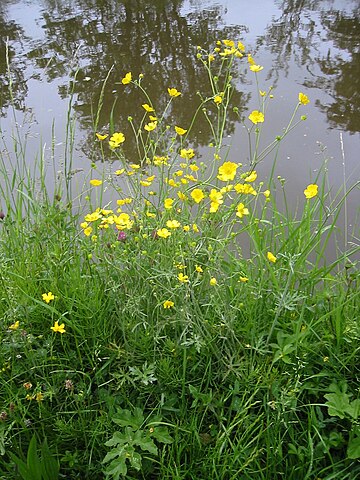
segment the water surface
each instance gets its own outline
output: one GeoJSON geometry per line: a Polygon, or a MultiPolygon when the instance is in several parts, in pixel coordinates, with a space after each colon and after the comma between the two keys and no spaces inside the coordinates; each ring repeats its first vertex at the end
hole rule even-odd
{"type": "MultiPolygon", "coordinates": [[[[267,113],[267,126],[264,130],[264,144],[280,134],[289,119],[299,91],[306,93],[312,101],[306,108],[308,120],[289,136],[281,151],[276,173],[285,178],[294,204],[300,199],[305,185],[313,182],[326,157],[330,188],[335,193],[345,182],[349,185],[359,179],[360,165],[360,8],[358,0],[315,0],[261,1],[261,6],[252,0],[151,0],[2,0],[0,7],[0,64],[1,128],[4,137],[10,137],[15,124],[11,104],[15,105],[16,121],[28,134],[28,161],[35,157],[41,142],[46,142],[45,157],[51,161],[51,139],[55,131],[56,157],[61,163],[69,101],[71,97],[77,122],[74,167],[88,171],[91,162],[100,160],[92,147],[94,115],[105,76],[112,69],[105,92],[98,130],[107,131],[114,98],[118,98],[114,119],[116,127],[126,132],[128,128],[127,115],[134,115],[139,102],[138,94],[125,89],[118,83],[127,71],[145,74],[144,86],[151,92],[153,102],[162,110],[168,86],[177,86],[182,92],[182,102],[177,102],[172,114],[178,125],[188,126],[198,101],[197,90],[203,90],[207,82],[206,73],[196,58],[196,45],[211,49],[217,39],[231,38],[242,41],[264,69],[259,75],[263,90],[274,86],[274,100],[267,113]],[[6,60],[6,38],[12,79],[12,99],[9,93],[6,60]]],[[[232,102],[245,115],[258,106],[254,76],[239,70],[234,79],[236,86],[232,102]]],[[[226,132],[226,143],[232,146],[230,158],[247,164],[248,158],[243,126],[230,114],[226,132]]],[[[204,120],[199,122],[191,140],[199,155],[208,162],[206,147],[212,139],[204,120]]],[[[348,205],[350,230],[359,237],[354,225],[360,202],[359,189],[349,196],[348,205]]],[[[269,158],[259,168],[264,180],[269,173],[273,158],[269,158]]],[[[132,142],[128,142],[126,154],[131,157],[132,142]]]]}

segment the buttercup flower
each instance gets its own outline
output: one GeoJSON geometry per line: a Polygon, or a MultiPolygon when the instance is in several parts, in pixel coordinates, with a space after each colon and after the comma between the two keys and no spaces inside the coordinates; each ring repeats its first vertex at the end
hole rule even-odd
{"type": "Polygon", "coordinates": [[[42,294],[42,298],[47,304],[51,303],[49,302],[55,299],[55,297],[52,292],[50,292],[42,294]]]}
{"type": "Polygon", "coordinates": [[[168,88],[168,92],[171,97],[176,97],[181,95],[181,91],[180,93],[176,88],[168,88]]]}
{"type": "Polygon", "coordinates": [[[300,92],[298,96],[299,102],[299,103],[303,105],[307,105],[310,101],[308,97],[306,96],[308,95],[306,95],[301,92],[300,92]]]}
{"type": "Polygon", "coordinates": [[[180,154],[181,157],[185,159],[189,160],[194,157],[194,150],[190,148],[191,149],[181,149],[180,154]]]}
{"type": "Polygon", "coordinates": [[[174,199],[170,198],[166,198],[164,201],[164,208],[169,210],[170,209],[173,207],[174,199]]]}
{"type": "Polygon", "coordinates": [[[189,278],[188,275],[184,275],[182,272],[178,274],[178,280],[182,283],[187,283],[189,282],[189,278]]]}
{"type": "Polygon", "coordinates": [[[154,108],[153,108],[149,105],[146,103],[141,106],[145,109],[146,112],[151,113],[149,112],[153,112],[155,111],[154,108]]]}
{"type": "Polygon", "coordinates": [[[61,334],[65,333],[65,326],[63,322],[60,326],[58,321],[55,321],[55,323],[53,327],[50,328],[55,332],[61,333],[61,334]]]}
{"type": "Polygon", "coordinates": [[[248,118],[249,118],[251,122],[255,124],[264,122],[264,114],[261,112],[257,110],[253,110],[255,111],[252,111],[248,118]]]}
{"type": "Polygon", "coordinates": [[[132,79],[132,75],[131,72],[128,72],[122,80],[122,84],[124,84],[125,85],[130,83],[132,79]]]}
{"type": "Polygon", "coordinates": [[[196,189],[192,190],[191,194],[190,194],[193,199],[196,203],[200,203],[205,197],[205,196],[202,190],[198,188],[194,188],[196,189]]]}
{"type": "Polygon", "coordinates": [[[96,135],[97,139],[101,141],[107,138],[108,136],[108,134],[104,134],[96,133],[96,135]]]}
{"type": "Polygon", "coordinates": [[[19,321],[17,321],[8,327],[9,329],[15,331],[13,330],[17,330],[19,327],[19,321]]]}
{"type": "Polygon", "coordinates": [[[245,283],[248,282],[249,279],[247,277],[241,276],[239,278],[239,282],[245,283]]]}
{"type": "Polygon", "coordinates": [[[245,215],[249,215],[249,210],[245,207],[243,203],[240,203],[237,207],[236,217],[237,215],[240,219],[241,218],[245,215]]]}
{"type": "Polygon", "coordinates": [[[188,131],[180,127],[176,126],[174,127],[177,134],[181,136],[185,134],[188,131]]]}
{"type": "Polygon", "coordinates": [[[256,180],[257,176],[257,173],[258,172],[254,171],[250,173],[250,175],[245,178],[245,181],[248,182],[253,182],[256,180]]]}
{"type": "Polygon", "coordinates": [[[236,163],[230,162],[224,162],[222,166],[220,166],[218,170],[218,174],[217,178],[222,181],[232,181],[235,177],[238,166],[236,163]]]}
{"type": "Polygon", "coordinates": [[[166,226],[171,229],[176,229],[180,227],[181,225],[179,224],[181,223],[176,220],[169,220],[166,222],[166,226]]]}
{"type": "Polygon", "coordinates": [[[163,304],[163,308],[165,309],[169,309],[173,307],[174,307],[174,302],[169,300],[166,300],[163,304]]]}
{"type": "Polygon", "coordinates": [[[125,137],[123,133],[119,132],[115,132],[110,138],[109,143],[110,148],[115,149],[113,148],[118,148],[122,142],[123,143],[125,141],[125,137]]]}
{"type": "Polygon", "coordinates": [[[267,258],[270,262],[275,263],[277,260],[276,256],[273,255],[272,252],[268,251],[270,252],[267,252],[267,258]]]}
{"type": "Polygon", "coordinates": [[[91,181],[90,179],[90,184],[93,186],[98,186],[102,185],[103,181],[101,180],[96,179],[92,179],[91,181]]]}
{"type": "Polygon", "coordinates": [[[217,285],[217,281],[215,277],[213,277],[209,280],[211,281],[209,282],[211,286],[215,286],[217,285]]]}
{"type": "Polygon", "coordinates": [[[203,273],[203,270],[201,266],[197,265],[195,265],[195,268],[196,272],[201,273],[203,273]]]}
{"type": "Polygon", "coordinates": [[[214,102],[218,105],[222,103],[223,99],[221,95],[216,95],[214,98],[214,102]]]}
{"type": "Polygon", "coordinates": [[[259,72],[265,67],[258,65],[257,65],[253,64],[255,65],[250,65],[250,70],[254,72],[259,72]]]}
{"type": "Polygon", "coordinates": [[[157,124],[156,120],[155,122],[150,122],[144,126],[144,129],[149,132],[154,130],[156,128],[157,124]]]}
{"type": "Polygon", "coordinates": [[[318,194],[318,185],[314,184],[309,184],[305,190],[304,189],[304,194],[307,199],[310,199],[314,197],[318,194]]]}
{"type": "Polygon", "coordinates": [[[171,232],[167,229],[166,228],[162,228],[162,229],[157,230],[157,236],[161,238],[165,238],[165,239],[171,236],[171,232]]]}

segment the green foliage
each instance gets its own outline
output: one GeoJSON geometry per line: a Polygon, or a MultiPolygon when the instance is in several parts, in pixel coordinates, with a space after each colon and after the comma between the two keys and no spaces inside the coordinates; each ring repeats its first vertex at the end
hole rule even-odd
{"type": "Polygon", "coordinates": [[[59,478],[59,462],[53,455],[50,450],[47,443],[46,437],[40,449],[40,456],[37,446],[36,437],[34,434],[30,442],[27,454],[26,462],[19,457],[12,453],[9,454],[16,466],[20,477],[24,480],[55,480],[59,478]]]}
{"type": "Polygon", "coordinates": [[[154,441],[158,443],[168,444],[172,443],[172,439],[169,434],[166,426],[161,426],[161,417],[155,417],[145,420],[142,410],[139,408],[135,408],[133,413],[126,409],[118,411],[116,415],[112,417],[112,421],[123,428],[123,432],[115,432],[112,438],[104,444],[108,447],[113,447],[107,454],[103,460],[103,464],[110,462],[105,471],[106,475],[117,480],[122,476],[126,476],[128,468],[127,459],[131,467],[138,471],[141,469],[142,456],[146,451],[153,456],[158,456],[158,448],[154,441]]]}
{"type": "MultiPolygon", "coordinates": [[[[250,149],[240,160],[248,164],[227,163],[229,151],[223,140],[232,92],[231,74],[238,66],[231,47],[211,61],[204,50],[198,49],[198,59],[209,75],[209,87],[201,94],[191,122],[177,133],[174,103],[183,99],[166,94],[165,107],[154,105],[146,88],[146,75],[127,83],[157,115],[155,128],[144,109],[129,118],[129,127],[134,136],[137,151],[129,156],[120,144],[109,149],[108,138],[96,138],[92,150],[105,162],[92,165],[77,206],[72,190],[71,151],[66,152],[67,163],[56,184],[54,197],[48,193],[43,157],[38,161],[39,181],[35,180],[18,148],[10,168],[2,156],[0,170],[1,208],[7,212],[0,225],[0,475],[8,480],[58,478],[59,462],[49,451],[46,440],[38,450],[35,438],[46,438],[59,454],[63,478],[159,478],[268,480],[333,479],[355,480],[360,473],[358,374],[360,327],[360,278],[354,254],[360,249],[355,245],[343,252],[337,240],[337,224],[350,191],[334,194],[327,188],[326,165],[313,181],[311,198],[302,197],[296,215],[287,203],[285,179],[276,179],[276,161],[281,143],[302,120],[298,115],[303,105],[295,99],[294,113],[278,138],[261,151],[261,132],[267,121],[256,123],[234,111],[248,136],[250,149]],[[197,116],[204,114],[213,138],[202,163],[192,148],[197,116]],[[257,179],[256,167],[269,156],[274,163],[270,178],[257,179]],[[326,259],[326,247],[332,241],[338,246],[335,260],[326,259]],[[26,459],[13,453],[28,451],[26,459]],[[98,181],[88,189],[89,177],[98,181]]],[[[272,109],[269,92],[259,96],[256,118],[272,109]]],[[[116,134],[116,119],[113,115],[107,135],[116,134]]],[[[94,126],[101,128],[99,111],[94,126]]],[[[75,139],[69,137],[66,143],[70,149],[75,139]]],[[[0,152],[12,150],[6,144],[0,152]]]]}

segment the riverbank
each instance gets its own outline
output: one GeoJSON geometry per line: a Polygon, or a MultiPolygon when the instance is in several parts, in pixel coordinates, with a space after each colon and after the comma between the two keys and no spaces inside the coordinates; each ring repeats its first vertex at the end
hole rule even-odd
{"type": "Polygon", "coordinates": [[[285,182],[276,172],[277,154],[287,136],[306,121],[306,105],[311,99],[299,91],[290,121],[268,146],[260,149],[262,128],[271,128],[265,120],[273,93],[259,89],[258,108],[243,115],[235,108],[233,113],[246,130],[249,141],[246,166],[228,160],[223,136],[232,92],[232,69],[247,65],[252,76],[263,71],[241,43],[225,39],[210,52],[198,48],[196,57],[208,74],[209,86],[201,94],[190,125],[177,125],[172,106],[183,99],[180,85],[168,85],[165,107],[159,112],[146,89],[146,76],[123,72],[122,89],[137,89],[141,99],[128,120],[139,158],[127,159],[122,148],[129,137],[111,121],[109,130],[99,132],[95,115],[93,148],[100,161],[92,164],[83,190],[73,195],[71,154],[52,194],[47,194],[45,162],[40,158],[36,174],[28,170],[21,148],[14,148],[17,160],[9,165],[8,151],[3,150],[1,170],[2,192],[0,235],[1,342],[0,347],[1,392],[0,445],[2,478],[47,479],[61,478],[258,479],[356,479],[360,472],[359,394],[358,390],[360,278],[356,261],[359,245],[348,247],[336,225],[349,197],[360,188],[356,184],[333,196],[327,185],[325,168],[309,183],[305,181],[296,212],[287,207],[285,182]],[[211,162],[198,161],[195,149],[188,139],[198,115],[204,115],[212,132],[211,162]],[[263,180],[257,170],[264,158],[274,161],[270,177],[263,180]],[[332,242],[336,247],[336,259],[328,261],[325,249],[332,242]]]}

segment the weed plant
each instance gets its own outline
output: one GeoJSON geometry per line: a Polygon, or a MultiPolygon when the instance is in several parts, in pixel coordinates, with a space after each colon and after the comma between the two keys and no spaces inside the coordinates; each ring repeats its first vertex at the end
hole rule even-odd
{"type": "Polygon", "coordinates": [[[360,477],[359,318],[359,274],[354,260],[358,245],[342,251],[339,246],[334,261],[326,260],[326,247],[337,233],[336,225],[348,195],[360,188],[358,184],[332,198],[323,171],[308,185],[304,184],[303,208],[297,214],[277,205],[279,196],[286,201],[286,188],[276,177],[276,162],[280,145],[295,127],[301,128],[309,98],[300,92],[290,122],[271,144],[261,149],[261,133],[266,124],[273,92],[258,90],[259,107],[244,117],[234,108],[249,137],[248,165],[229,161],[223,139],[232,93],[232,70],[247,65],[257,81],[262,69],[239,41],[223,40],[209,53],[198,47],[197,59],[209,73],[209,91],[199,93],[199,103],[189,126],[170,123],[173,102],[182,102],[181,85],[169,85],[166,108],[160,113],[146,90],[146,78],[128,73],[122,78],[123,89],[136,89],[141,99],[128,123],[136,144],[137,158],[128,159],[123,148],[126,135],[111,120],[110,131],[98,131],[102,97],[95,117],[94,148],[111,170],[92,165],[84,191],[77,193],[83,208],[75,209],[71,195],[73,124],[68,127],[68,159],[53,196],[48,193],[44,162],[41,156],[33,173],[27,168],[25,146],[17,136],[12,141],[16,161],[9,164],[10,153],[4,134],[1,161],[0,302],[0,479],[37,479],[60,478],[239,480],[355,479],[360,477]],[[208,150],[209,161],[200,162],[189,140],[199,115],[205,115],[213,138],[208,150]],[[264,159],[274,161],[268,180],[259,182],[257,167],[264,159]],[[111,191],[112,203],[105,203],[111,191]]]}

